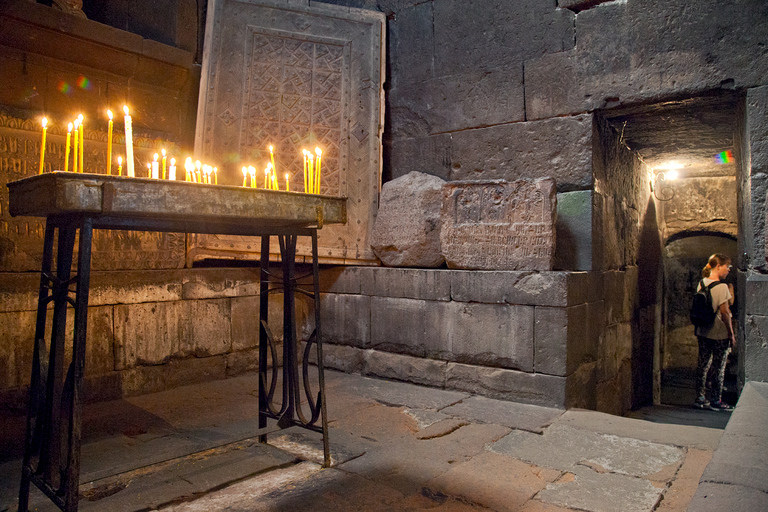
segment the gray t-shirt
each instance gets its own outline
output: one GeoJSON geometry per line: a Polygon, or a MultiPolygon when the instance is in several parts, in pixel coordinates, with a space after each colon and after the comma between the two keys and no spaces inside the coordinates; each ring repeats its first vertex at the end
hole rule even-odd
{"type": "MultiPolygon", "coordinates": [[[[712,326],[708,328],[700,327],[696,327],[695,332],[696,336],[717,340],[725,340],[729,338],[727,326],[723,321],[720,314],[718,313],[712,326]]],[[[727,285],[722,280],[721,282],[710,289],[710,293],[712,298],[712,306],[714,311],[718,312],[721,305],[732,299],[732,296],[727,285]]],[[[715,281],[704,277],[703,282],[706,287],[715,281]]],[[[697,293],[701,288],[701,282],[697,287],[697,293]]]]}

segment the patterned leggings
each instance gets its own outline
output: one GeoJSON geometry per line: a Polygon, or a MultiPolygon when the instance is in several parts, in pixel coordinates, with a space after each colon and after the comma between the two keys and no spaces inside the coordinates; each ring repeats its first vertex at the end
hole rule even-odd
{"type": "Polygon", "coordinates": [[[714,340],[702,337],[698,337],[698,364],[696,376],[696,390],[699,397],[705,397],[707,375],[711,365],[714,369],[713,386],[711,390],[710,399],[713,403],[721,400],[727,357],[730,351],[729,340],[714,340]]]}

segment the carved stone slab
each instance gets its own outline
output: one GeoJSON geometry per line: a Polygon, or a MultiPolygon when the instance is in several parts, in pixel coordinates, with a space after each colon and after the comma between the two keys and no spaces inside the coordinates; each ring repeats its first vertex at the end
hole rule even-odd
{"type": "MultiPolygon", "coordinates": [[[[348,223],[343,226],[328,226],[319,233],[319,253],[321,260],[358,262],[376,260],[369,245],[380,185],[383,78],[383,37],[384,17],[382,13],[319,3],[297,2],[286,0],[257,0],[246,2],[214,0],[209,2],[195,144],[196,153],[220,164],[221,174],[233,184],[242,179],[239,168],[247,164],[263,170],[270,158],[268,147],[273,145],[281,190],[286,172],[290,177],[291,190],[303,189],[303,168],[302,149],[323,149],[321,194],[348,198],[348,223]]],[[[189,241],[192,260],[209,257],[256,258],[259,246],[247,238],[216,235],[193,235],[189,241]]],[[[298,246],[297,255],[310,255],[310,246],[298,246]]]]}
{"type": "Polygon", "coordinates": [[[454,181],[443,185],[442,221],[441,240],[443,253],[449,268],[496,270],[552,270],[555,244],[556,190],[554,179],[546,178],[534,181],[520,180],[512,182],[501,180],[475,181],[454,181]]]}
{"type": "MultiPolygon", "coordinates": [[[[31,217],[11,217],[9,211],[9,200],[7,183],[38,174],[41,139],[41,131],[39,120],[21,119],[0,114],[0,271],[21,271],[40,270],[45,219],[31,217]]],[[[94,233],[92,265],[93,270],[154,269],[183,268],[185,261],[185,235],[181,233],[166,233],[100,230],[94,233]]],[[[104,130],[87,130],[84,137],[86,146],[84,166],[86,173],[104,173],[106,168],[107,134],[104,130]]],[[[45,162],[45,172],[63,168],[67,127],[54,121],[49,124],[46,143],[45,162]]],[[[153,154],[159,150],[155,145],[158,141],[139,137],[134,140],[137,168],[151,160],[153,154]]],[[[124,137],[116,134],[114,138],[113,154],[125,154],[124,137]]],[[[173,144],[162,142],[163,147],[176,148],[173,144]]]]}

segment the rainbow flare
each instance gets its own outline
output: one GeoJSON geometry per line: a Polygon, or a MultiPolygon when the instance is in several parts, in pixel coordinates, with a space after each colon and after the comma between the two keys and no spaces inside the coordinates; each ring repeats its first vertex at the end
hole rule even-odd
{"type": "Polygon", "coordinates": [[[733,154],[731,150],[726,151],[722,152],[715,155],[714,159],[716,163],[721,164],[731,163],[735,161],[734,160],[733,154]]]}
{"type": "Polygon", "coordinates": [[[66,82],[62,80],[58,82],[57,87],[58,91],[64,94],[70,94],[71,86],[66,82]]]}
{"type": "Polygon", "coordinates": [[[81,74],[78,78],[76,83],[79,88],[82,89],[86,90],[90,90],[91,86],[91,81],[82,75],[81,74]]]}

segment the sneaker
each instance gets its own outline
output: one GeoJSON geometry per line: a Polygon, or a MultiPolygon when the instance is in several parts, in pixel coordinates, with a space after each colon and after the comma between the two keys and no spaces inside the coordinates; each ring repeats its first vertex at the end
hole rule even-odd
{"type": "Polygon", "coordinates": [[[710,402],[704,397],[699,397],[695,400],[694,405],[694,407],[700,409],[705,409],[710,407],[710,402]]]}
{"type": "Polygon", "coordinates": [[[715,411],[733,411],[734,408],[721,400],[720,401],[714,402],[709,405],[709,409],[715,411]]]}

